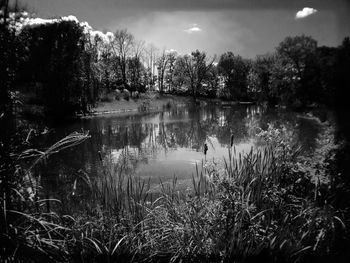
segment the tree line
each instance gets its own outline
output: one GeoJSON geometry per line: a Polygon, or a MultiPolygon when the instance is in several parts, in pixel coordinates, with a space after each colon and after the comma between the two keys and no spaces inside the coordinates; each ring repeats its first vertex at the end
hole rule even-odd
{"type": "Polygon", "coordinates": [[[211,57],[203,51],[195,50],[190,54],[182,55],[173,50],[159,50],[153,45],[146,45],[144,41],[138,40],[126,29],[118,30],[112,34],[92,34],[84,29],[81,23],[73,20],[58,19],[53,23],[45,23],[32,26],[22,26],[19,31],[16,27],[23,19],[23,12],[9,13],[1,12],[1,44],[0,42],[1,70],[1,99],[3,105],[9,105],[15,86],[21,84],[32,83],[38,97],[42,98],[50,113],[58,116],[71,115],[77,112],[87,112],[100,99],[102,94],[117,90],[135,92],[157,91],[161,93],[188,95],[195,99],[199,96],[239,101],[266,101],[272,104],[282,104],[297,107],[315,104],[335,105],[336,91],[341,84],[338,80],[345,74],[343,68],[349,60],[349,44],[349,38],[345,38],[339,47],[318,46],[316,40],[309,36],[286,37],[276,48],[274,52],[258,56],[254,59],[247,59],[229,51],[217,57],[211,57]]]}

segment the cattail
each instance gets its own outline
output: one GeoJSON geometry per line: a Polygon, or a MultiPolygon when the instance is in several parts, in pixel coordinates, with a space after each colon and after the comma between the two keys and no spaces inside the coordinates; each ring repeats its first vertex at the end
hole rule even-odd
{"type": "Polygon", "coordinates": [[[76,178],[73,184],[72,194],[72,198],[73,197],[77,196],[76,195],[77,184],[77,180],[76,178]]]}
{"type": "Polygon", "coordinates": [[[204,145],[204,153],[206,156],[208,149],[208,147],[206,143],[204,145]]]}

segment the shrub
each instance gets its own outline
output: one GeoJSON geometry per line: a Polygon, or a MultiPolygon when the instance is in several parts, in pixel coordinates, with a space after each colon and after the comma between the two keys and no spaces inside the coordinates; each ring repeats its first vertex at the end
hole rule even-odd
{"type": "Polygon", "coordinates": [[[101,92],[100,97],[100,101],[103,102],[109,102],[113,101],[114,98],[112,93],[109,93],[105,90],[101,92]]]}
{"type": "Polygon", "coordinates": [[[123,92],[123,96],[124,100],[125,100],[129,101],[130,97],[130,92],[126,89],[124,89],[123,92]]]}
{"type": "Polygon", "coordinates": [[[138,99],[140,96],[138,91],[133,92],[131,93],[131,97],[134,99],[138,99]]]}
{"type": "Polygon", "coordinates": [[[121,98],[121,91],[117,89],[115,91],[115,98],[116,100],[120,100],[121,98]]]}

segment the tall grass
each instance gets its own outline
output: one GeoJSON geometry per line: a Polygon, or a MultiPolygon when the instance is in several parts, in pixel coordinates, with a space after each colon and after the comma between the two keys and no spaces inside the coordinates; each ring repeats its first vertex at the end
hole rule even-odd
{"type": "MultiPolygon", "coordinates": [[[[33,169],[37,164],[45,162],[47,158],[53,154],[57,153],[62,150],[79,144],[89,138],[88,133],[77,133],[75,132],[67,136],[50,147],[43,151],[35,149],[28,149],[22,152],[18,155],[13,154],[17,161],[14,174],[4,179],[15,181],[16,186],[10,189],[11,196],[4,195],[0,196],[1,204],[1,222],[2,222],[0,242],[5,245],[2,246],[1,260],[8,261],[16,261],[25,258],[35,260],[45,259],[49,258],[54,259],[64,258],[67,254],[64,249],[66,243],[63,232],[69,230],[61,224],[61,217],[55,213],[48,211],[46,214],[44,207],[51,202],[59,202],[58,200],[50,199],[39,199],[38,193],[39,189],[38,181],[32,175],[33,169]],[[23,170],[19,164],[22,159],[34,158],[30,167],[23,170]]],[[[11,185],[1,180],[1,184],[11,185]]]]}
{"type": "MultiPolygon", "coordinates": [[[[282,138],[280,144],[251,151],[245,154],[237,154],[233,144],[228,151],[228,157],[222,164],[213,162],[203,162],[192,177],[192,192],[178,192],[176,176],[170,184],[160,181],[160,191],[156,194],[150,192],[150,182],[126,174],[124,164],[115,166],[101,158],[104,173],[96,180],[90,180],[92,211],[73,214],[74,216],[51,213],[41,214],[9,211],[18,215],[21,219],[12,225],[20,235],[16,236],[16,243],[22,244],[39,253],[41,257],[57,260],[70,260],[82,262],[111,262],[117,259],[129,261],[170,261],[175,262],[195,260],[218,262],[234,260],[240,262],[264,256],[271,260],[286,260],[292,262],[304,259],[311,255],[326,256],[331,254],[335,240],[343,235],[345,228],[341,214],[328,204],[316,202],[321,188],[299,164],[299,148],[291,146],[286,138],[282,138]]],[[[16,259],[17,252],[11,256],[16,259]]]]}
{"type": "Polygon", "coordinates": [[[125,172],[126,168],[125,164],[115,165],[108,163],[103,170],[103,174],[96,179],[96,187],[92,190],[93,197],[93,201],[102,206],[104,211],[108,211],[110,213],[115,214],[122,218],[131,217],[133,221],[138,222],[143,219],[144,210],[149,198],[150,183],[139,178],[135,178],[131,175],[129,175],[125,172]]]}
{"type": "Polygon", "coordinates": [[[314,183],[313,179],[298,166],[300,147],[289,145],[288,138],[281,138],[284,142],[259,150],[252,150],[244,155],[236,154],[235,147],[231,147],[228,154],[229,158],[225,160],[223,170],[216,166],[212,169],[202,165],[201,172],[197,167],[197,178],[193,177],[193,195],[176,198],[168,192],[156,204],[145,217],[143,230],[139,235],[148,241],[137,249],[137,253],[145,253],[156,258],[160,255],[166,255],[172,259],[195,257],[203,257],[208,260],[219,259],[231,259],[243,261],[268,251],[268,256],[272,258],[276,255],[290,256],[290,261],[295,261],[308,255],[327,255],[331,252],[334,240],[337,235],[341,236],[345,233],[344,224],[339,213],[329,204],[318,205],[314,197],[319,192],[319,185],[314,183]]]}

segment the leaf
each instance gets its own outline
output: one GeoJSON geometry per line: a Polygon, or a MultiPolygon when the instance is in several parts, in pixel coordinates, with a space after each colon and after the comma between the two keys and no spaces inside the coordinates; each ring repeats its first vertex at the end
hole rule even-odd
{"type": "Polygon", "coordinates": [[[112,251],[111,255],[115,254],[114,253],[122,242],[123,240],[127,238],[127,234],[126,236],[122,237],[117,243],[112,251]]]}

